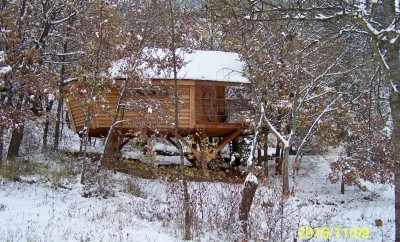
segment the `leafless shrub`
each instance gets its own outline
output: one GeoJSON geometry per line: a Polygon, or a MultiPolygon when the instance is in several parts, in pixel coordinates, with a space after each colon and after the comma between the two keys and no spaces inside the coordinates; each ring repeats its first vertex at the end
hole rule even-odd
{"type": "Polygon", "coordinates": [[[257,190],[250,215],[250,233],[252,238],[258,241],[290,241],[297,235],[293,232],[298,230],[298,219],[296,219],[298,211],[298,208],[291,204],[282,194],[282,189],[280,185],[276,183],[278,181],[272,181],[268,187],[261,187],[257,190]]]}
{"type": "Polygon", "coordinates": [[[142,190],[138,183],[138,181],[132,178],[128,178],[127,180],[126,178],[125,184],[124,191],[132,195],[137,197],[146,198],[146,195],[142,190]]]}
{"type": "Polygon", "coordinates": [[[228,240],[237,239],[236,234],[238,226],[238,213],[240,198],[239,186],[215,183],[216,184],[204,183],[200,183],[192,186],[191,191],[191,205],[194,212],[193,215],[193,227],[198,237],[204,237],[208,232],[211,240],[212,240],[213,235],[219,238],[224,238],[228,240]]]}
{"type": "Polygon", "coordinates": [[[181,233],[184,223],[184,216],[183,197],[183,193],[182,188],[179,182],[172,182],[167,185],[167,190],[166,205],[162,211],[160,215],[163,225],[175,229],[176,233],[181,233]]]}
{"type": "MultiPolygon", "coordinates": [[[[210,241],[236,241],[240,239],[240,227],[238,215],[241,195],[241,189],[240,185],[236,185],[220,183],[192,183],[190,186],[190,202],[192,213],[192,229],[194,238],[203,239],[210,241]]],[[[296,215],[299,209],[281,196],[282,192],[278,183],[273,184],[269,187],[261,187],[257,192],[251,208],[249,223],[250,239],[257,241],[289,241],[295,237],[299,222],[296,215]]],[[[178,182],[169,186],[168,191],[166,208],[163,212],[162,220],[164,225],[175,229],[178,233],[183,224],[183,210],[181,190],[178,182]]]]}
{"type": "Polygon", "coordinates": [[[99,164],[93,163],[88,164],[85,181],[82,193],[82,197],[101,197],[106,198],[114,195],[114,190],[112,186],[113,183],[110,179],[111,175],[110,172],[112,171],[103,168],[98,165],[99,164]]]}

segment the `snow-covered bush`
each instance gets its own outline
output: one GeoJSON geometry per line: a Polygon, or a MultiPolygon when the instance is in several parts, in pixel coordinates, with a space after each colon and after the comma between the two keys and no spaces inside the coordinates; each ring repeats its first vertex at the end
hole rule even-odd
{"type": "Polygon", "coordinates": [[[105,198],[109,197],[114,196],[115,192],[113,183],[110,179],[112,171],[99,166],[96,162],[92,162],[87,165],[87,169],[84,175],[85,176],[83,184],[82,196],[87,197],[101,197],[105,198]]]}

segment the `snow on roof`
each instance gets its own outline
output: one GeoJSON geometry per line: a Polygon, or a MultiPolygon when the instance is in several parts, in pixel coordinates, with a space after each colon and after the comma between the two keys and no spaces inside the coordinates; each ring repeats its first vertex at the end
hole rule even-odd
{"type": "MultiPolygon", "coordinates": [[[[243,74],[244,64],[240,59],[239,54],[231,52],[194,50],[184,51],[178,48],[177,54],[184,64],[178,71],[178,79],[189,80],[201,80],[238,83],[249,83],[248,79],[243,74]]],[[[157,69],[153,67],[145,67],[143,71],[144,78],[159,79],[173,79],[172,67],[162,69],[160,68],[157,69]]],[[[127,64],[127,60],[122,59],[115,62],[109,72],[113,78],[118,78],[125,77],[124,73],[124,69],[126,69],[127,64]]],[[[158,57],[167,55],[167,50],[157,49],[149,49],[152,54],[158,57]]]]}

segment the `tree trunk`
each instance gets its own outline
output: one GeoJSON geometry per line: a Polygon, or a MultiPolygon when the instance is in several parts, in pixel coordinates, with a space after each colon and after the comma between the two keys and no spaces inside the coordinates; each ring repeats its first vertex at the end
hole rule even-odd
{"type": "Polygon", "coordinates": [[[80,137],[80,144],[79,149],[79,153],[82,153],[83,151],[83,143],[84,137],[82,137],[84,136],[80,137]]]}
{"type": "MultiPolygon", "coordinates": [[[[183,149],[182,144],[179,140],[180,135],[179,134],[179,106],[178,83],[178,62],[176,54],[176,29],[175,31],[176,26],[175,13],[174,6],[171,0],[169,0],[168,5],[169,5],[170,23],[170,27],[171,46],[173,70],[174,84],[174,100],[175,132],[175,136],[178,140],[180,157],[181,165],[181,169],[183,169],[184,165],[184,153],[183,149]]],[[[179,170],[182,176],[183,186],[184,208],[184,212],[185,216],[184,221],[184,231],[183,240],[190,240],[192,236],[191,230],[190,201],[190,195],[188,191],[186,177],[182,174],[184,170],[179,170]]]]}
{"type": "Polygon", "coordinates": [[[391,101],[391,113],[393,121],[394,127],[392,134],[393,152],[394,159],[395,175],[395,211],[396,241],[400,241],[400,93],[398,92],[392,94],[391,101]]]}
{"type": "MultiPolygon", "coordinates": [[[[400,58],[399,60],[400,43],[396,42],[398,43],[389,45],[388,50],[388,64],[390,68],[389,78],[391,83],[394,87],[391,94],[390,103],[391,113],[393,124],[392,140],[393,148],[394,169],[395,181],[395,223],[396,231],[395,233],[396,241],[400,241],[400,58]]],[[[384,3],[388,11],[394,8],[394,1],[387,1],[384,3]]],[[[394,16],[393,13],[391,18],[388,14],[394,12],[388,12],[386,17],[390,18],[386,20],[390,23],[394,16]]]]}
{"type": "Polygon", "coordinates": [[[46,119],[44,126],[43,138],[43,142],[42,147],[43,151],[46,151],[47,149],[47,140],[48,136],[49,124],[49,120],[47,116],[46,119]]]}
{"type": "Polygon", "coordinates": [[[49,123],[50,125],[49,117],[53,104],[53,100],[49,100],[49,98],[47,98],[46,105],[46,119],[44,127],[43,138],[43,150],[47,150],[47,143],[48,137],[49,123]]]}
{"type": "Polygon", "coordinates": [[[242,196],[239,209],[239,219],[241,228],[241,233],[243,237],[243,241],[248,241],[249,237],[248,224],[249,215],[251,207],[258,185],[257,178],[251,173],[249,173],[244,184],[244,187],[242,191],[242,196]]]}
{"type": "MultiPolygon", "coordinates": [[[[60,122],[61,128],[60,126],[59,140],[59,144],[62,141],[64,136],[63,137],[64,127],[64,120],[67,121],[65,120],[68,114],[64,109],[64,105],[62,105],[61,108],[62,112],[61,110],[60,122]]],[[[64,103],[64,100],[62,100],[62,103],[64,103]]]]}
{"type": "Polygon", "coordinates": [[[283,194],[285,195],[289,195],[289,171],[288,166],[289,156],[290,146],[286,147],[285,146],[283,152],[282,165],[282,178],[283,194]]]}
{"type": "Polygon", "coordinates": [[[118,131],[112,128],[112,131],[111,129],[108,138],[107,136],[106,143],[104,149],[103,154],[100,160],[100,164],[110,168],[113,163],[114,162],[120,160],[122,155],[121,156],[121,151],[120,147],[121,143],[121,137],[118,131]]]}
{"type": "Polygon", "coordinates": [[[341,191],[340,189],[342,195],[343,194],[345,193],[345,187],[344,176],[342,173],[341,180],[341,191]]]}
{"type": "Polygon", "coordinates": [[[64,103],[64,93],[62,85],[64,81],[64,65],[61,66],[60,77],[60,81],[58,91],[58,100],[57,109],[56,120],[56,124],[54,128],[54,135],[53,150],[58,150],[58,147],[60,139],[60,125],[62,121],[62,111],[64,103]]]}
{"type": "Polygon", "coordinates": [[[264,134],[264,148],[263,146],[264,152],[263,162],[264,172],[264,176],[268,179],[269,174],[268,165],[269,158],[268,153],[268,134],[269,132],[267,128],[266,131],[264,134]]]}
{"type": "Polygon", "coordinates": [[[275,154],[275,157],[280,157],[281,156],[280,153],[281,155],[280,141],[278,140],[277,142],[275,154]]]}
{"type": "Polygon", "coordinates": [[[62,113],[63,99],[62,88],[60,88],[60,91],[58,101],[57,110],[55,127],[54,134],[53,150],[58,150],[60,137],[60,128],[62,120],[62,113]]]}
{"type": "MultiPolygon", "coordinates": [[[[393,123],[392,140],[393,148],[394,170],[395,182],[394,186],[395,190],[395,238],[396,236],[395,242],[400,241],[400,53],[400,44],[398,40],[393,43],[388,43],[383,40],[376,43],[378,47],[377,56],[382,56],[379,49],[381,47],[386,47],[387,57],[387,63],[386,68],[389,69],[389,80],[391,85],[393,85],[393,89],[391,94],[390,103],[391,114],[393,123]]],[[[395,21],[397,15],[396,10],[398,6],[395,6],[397,1],[391,1],[387,0],[382,2],[383,6],[383,13],[377,14],[382,19],[384,23],[382,26],[388,26],[395,21]]],[[[379,41],[375,37],[373,41],[379,41]]]]}
{"type": "Polygon", "coordinates": [[[20,147],[22,142],[24,130],[24,126],[23,124],[18,127],[13,129],[12,131],[12,135],[9,146],[7,154],[7,160],[15,160],[15,159],[18,155],[20,147]]]}
{"type": "Polygon", "coordinates": [[[277,176],[282,175],[282,158],[278,157],[276,157],[275,160],[275,175],[277,176]]]}
{"type": "Polygon", "coordinates": [[[268,166],[269,162],[268,158],[266,158],[263,163],[264,171],[264,175],[267,180],[270,178],[268,178],[269,176],[269,171],[268,166]]]}
{"type": "MultiPolygon", "coordinates": [[[[62,115],[64,99],[64,94],[63,89],[64,79],[65,69],[64,65],[61,65],[60,72],[60,78],[58,86],[59,90],[58,102],[57,109],[56,120],[54,134],[53,150],[58,150],[59,143],[60,137],[60,124],[62,121],[62,115]]],[[[67,42],[65,42],[63,48],[64,53],[68,52],[67,51],[67,42]]],[[[65,56],[62,56],[62,61],[65,61],[65,56]]]]}
{"type": "Polygon", "coordinates": [[[1,126],[0,128],[0,168],[1,170],[3,159],[3,155],[4,141],[3,137],[4,133],[4,130],[1,126]]]}
{"type": "Polygon", "coordinates": [[[88,166],[87,151],[87,140],[89,136],[89,129],[91,117],[89,110],[88,109],[85,115],[85,127],[83,131],[79,131],[81,132],[80,143],[80,152],[83,152],[83,154],[82,171],[81,176],[81,184],[84,184],[86,181],[86,174],[88,166]]]}
{"type": "Polygon", "coordinates": [[[185,179],[182,180],[183,190],[183,207],[185,215],[184,218],[184,234],[183,239],[186,240],[190,240],[192,236],[191,235],[191,229],[193,220],[192,215],[190,201],[190,196],[189,194],[187,180],[185,179]]]}

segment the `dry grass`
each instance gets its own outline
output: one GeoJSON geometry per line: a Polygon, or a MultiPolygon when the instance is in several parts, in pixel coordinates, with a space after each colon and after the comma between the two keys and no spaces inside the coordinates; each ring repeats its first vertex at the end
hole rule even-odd
{"type": "Polygon", "coordinates": [[[181,167],[177,165],[160,166],[156,167],[136,160],[123,160],[123,161],[116,163],[113,168],[117,171],[132,175],[138,177],[149,179],[156,179],[163,178],[167,180],[172,181],[179,179],[183,176],[190,181],[205,182],[203,181],[212,182],[240,183],[244,180],[244,177],[239,171],[231,169],[226,169],[225,171],[219,170],[209,170],[209,176],[205,176],[200,168],[192,167],[181,167]]]}
{"type": "Polygon", "coordinates": [[[3,162],[2,166],[0,168],[0,177],[1,177],[12,180],[19,180],[20,176],[27,176],[37,174],[43,175],[43,174],[47,173],[49,167],[45,164],[35,162],[28,160],[16,160],[14,161],[9,161],[3,162]]]}

